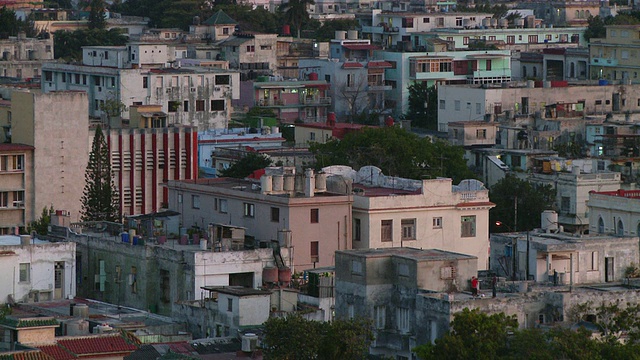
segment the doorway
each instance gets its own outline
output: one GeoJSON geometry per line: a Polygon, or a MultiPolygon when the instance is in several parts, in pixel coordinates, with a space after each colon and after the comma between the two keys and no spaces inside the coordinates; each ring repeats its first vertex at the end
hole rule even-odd
{"type": "Polygon", "coordinates": [[[605,282],[610,282],[614,281],[614,258],[612,257],[605,257],[605,282]]]}
{"type": "Polygon", "coordinates": [[[54,269],[54,299],[62,299],[64,296],[64,271],[65,265],[64,267],[65,262],[55,262],[54,269]]]}

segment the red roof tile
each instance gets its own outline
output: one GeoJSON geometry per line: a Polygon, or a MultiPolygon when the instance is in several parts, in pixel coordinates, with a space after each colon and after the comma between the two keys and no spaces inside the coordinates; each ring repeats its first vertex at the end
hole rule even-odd
{"type": "Polygon", "coordinates": [[[367,65],[368,68],[390,68],[394,66],[390,63],[386,61],[369,61],[367,65]]]}
{"type": "Polygon", "coordinates": [[[23,144],[11,143],[0,143],[0,151],[17,151],[32,150],[35,148],[32,146],[23,144]]]}
{"type": "Polygon", "coordinates": [[[46,346],[39,346],[40,350],[56,360],[69,360],[74,359],[77,357],[66,350],[57,345],[48,345],[46,346]]]}
{"type": "Polygon", "coordinates": [[[119,334],[116,335],[108,336],[88,337],[71,339],[59,340],[58,344],[72,353],[79,355],[115,353],[128,353],[137,349],[137,347],[126,342],[124,338],[119,334]]]}
{"type": "Polygon", "coordinates": [[[365,66],[358,62],[345,62],[342,67],[343,68],[362,68],[365,66]]]}
{"type": "Polygon", "coordinates": [[[370,44],[343,44],[342,46],[347,49],[352,50],[372,50],[381,49],[378,46],[370,44]]]}

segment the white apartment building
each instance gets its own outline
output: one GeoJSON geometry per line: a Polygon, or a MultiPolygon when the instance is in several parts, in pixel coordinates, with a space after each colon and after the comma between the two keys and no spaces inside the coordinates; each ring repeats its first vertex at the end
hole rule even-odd
{"type": "Polygon", "coordinates": [[[0,302],[4,303],[11,302],[35,302],[62,299],[75,296],[76,292],[76,277],[75,268],[76,244],[72,242],[58,242],[54,243],[37,239],[33,239],[28,235],[19,236],[11,235],[1,235],[0,240],[0,250],[4,256],[0,264],[0,270],[3,275],[0,279],[0,302]]]}

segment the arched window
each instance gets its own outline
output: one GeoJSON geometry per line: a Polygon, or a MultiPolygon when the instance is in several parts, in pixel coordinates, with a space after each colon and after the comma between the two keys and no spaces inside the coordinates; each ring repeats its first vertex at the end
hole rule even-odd
{"type": "Polygon", "coordinates": [[[591,17],[591,14],[589,10],[586,10],[585,15],[586,15],[586,19],[587,18],[591,17]]]}
{"type": "MultiPolygon", "coordinates": [[[[602,217],[600,217],[598,221],[598,233],[603,234],[604,232],[604,221],[602,217]]],[[[639,225],[640,227],[640,224],[639,225]]]]}
{"type": "Polygon", "coordinates": [[[580,18],[580,11],[578,10],[575,11],[575,16],[576,18],[580,18]]]}
{"type": "Polygon", "coordinates": [[[620,218],[617,224],[617,230],[616,234],[620,236],[624,235],[624,227],[623,223],[620,218]]]}

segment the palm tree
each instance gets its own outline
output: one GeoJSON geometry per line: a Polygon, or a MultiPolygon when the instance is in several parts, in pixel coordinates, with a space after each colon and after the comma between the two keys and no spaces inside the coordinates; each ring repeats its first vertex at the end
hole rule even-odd
{"type": "Polygon", "coordinates": [[[290,0],[286,3],[282,3],[280,6],[280,11],[284,12],[284,18],[285,22],[292,25],[297,31],[297,37],[300,38],[301,36],[301,28],[304,22],[309,19],[309,14],[307,10],[307,6],[315,4],[314,0],[290,0]]]}

